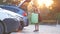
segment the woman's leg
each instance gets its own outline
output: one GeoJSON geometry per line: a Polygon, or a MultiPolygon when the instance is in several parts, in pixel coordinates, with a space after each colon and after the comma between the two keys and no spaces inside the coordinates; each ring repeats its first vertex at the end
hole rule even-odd
{"type": "Polygon", "coordinates": [[[37,23],[35,24],[35,28],[34,32],[37,31],[39,31],[39,24],[37,23]]]}

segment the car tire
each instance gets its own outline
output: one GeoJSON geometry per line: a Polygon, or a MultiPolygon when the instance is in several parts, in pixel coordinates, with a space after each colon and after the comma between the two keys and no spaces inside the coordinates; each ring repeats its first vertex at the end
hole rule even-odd
{"type": "Polygon", "coordinates": [[[6,32],[5,34],[10,34],[12,32],[18,31],[17,30],[19,27],[20,22],[16,19],[14,18],[6,18],[2,21],[5,22],[6,32]]]}
{"type": "Polygon", "coordinates": [[[5,28],[4,24],[0,19],[0,34],[5,34],[5,28]]]}

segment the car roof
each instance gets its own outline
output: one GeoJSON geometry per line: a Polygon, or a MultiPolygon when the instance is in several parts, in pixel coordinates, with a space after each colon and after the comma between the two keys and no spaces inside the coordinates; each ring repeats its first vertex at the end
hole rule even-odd
{"type": "Polygon", "coordinates": [[[0,5],[0,9],[1,8],[12,11],[14,12],[22,15],[24,12],[25,11],[20,8],[16,6],[12,5],[0,5]]]}

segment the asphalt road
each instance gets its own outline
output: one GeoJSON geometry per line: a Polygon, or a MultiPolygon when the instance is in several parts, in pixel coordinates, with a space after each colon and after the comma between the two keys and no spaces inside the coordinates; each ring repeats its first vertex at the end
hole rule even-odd
{"type": "Polygon", "coordinates": [[[24,28],[23,31],[19,32],[13,32],[10,34],[60,34],[60,25],[56,26],[55,24],[54,26],[48,25],[40,25],[39,30],[39,32],[33,32],[34,28],[34,25],[29,25],[29,26],[24,28]]]}

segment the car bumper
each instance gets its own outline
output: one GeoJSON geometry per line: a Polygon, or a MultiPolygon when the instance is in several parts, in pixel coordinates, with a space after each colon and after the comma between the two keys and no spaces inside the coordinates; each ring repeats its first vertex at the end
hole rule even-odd
{"type": "Polygon", "coordinates": [[[23,18],[24,22],[24,26],[28,26],[29,25],[29,21],[27,17],[25,17],[23,18]]]}

